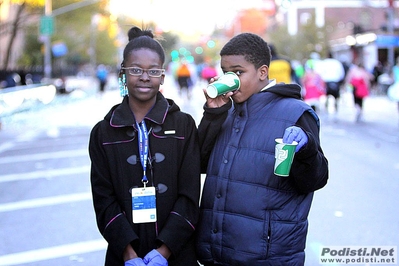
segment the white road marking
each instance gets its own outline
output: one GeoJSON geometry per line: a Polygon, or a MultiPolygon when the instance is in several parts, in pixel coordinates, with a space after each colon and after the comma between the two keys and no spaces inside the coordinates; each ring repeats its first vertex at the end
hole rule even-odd
{"type": "Polygon", "coordinates": [[[49,178],[59,177],[67,175],[72,175],[76,174],[89,173],[90,171],[90,167],[91,166],[87,165],[86,166],[76,167],[72,167],[56,169],[46,170],[37,171],[25,173],[10,174],[4,175],[0,175],[0,183],[15,181],[24,180],[29,180],[42,178],[51,179],[49,178]]]}
{"type": "Polygon", "coordinates": [[[15,146],[15,144],[10,142],[7,142],[0,145],[0,153],[4,152],[5,151],[10,149],[15,146]]]}
{"type": "MultiPolygon", "coordinates": [[[[0,156],[0,164],[23,162],[49,159],[70,158],[75,158],[81,156],[89,156],[88,154],[88,150],[86,149],[80,149],[78,150],[63,150],[55,152],[41,153],[30,154],[13,156],[9,156],[1,158],[0,156]]],[[[1,152],[1,147],[0,150],[1,152]]]]}
{"type": "MultiPolygon", "coordinates": [[[[38,262],[46,260],[78,255],[99,251],[105,251],[107,244],[104,239],[79,242],[33,250],[14,253],[4,255],[0,255],[0,265],[7,265],[7,266],[38,262]]],[[[92,196],[90,192],[78,193],[48,197],[39,198],[0,204],[0,213],[15,211],[23,209],[30,209],[82,201],[92,200],[92,196]]],[[[71,167],[55,169],[42,170],[30,172],[0,175],[0,184],[7,182],[29,180],[44,178],[48,179],[61,177],[69,175],[80,174],[89,174],[90,170],[90,164],[78,167],[71,167]]],[[[88,149],[79,149],[77,150],[67,150],[43,153],[30,154],[14,156],[4,156],[0,157],[0,170],[6,164],[19,163],[52,159],[74,158],[88,156],[88,149]]],[[[0,153],[10,149],[15,146],[14,143],[9,142],[0,145],[0,153]]],[[[32,135],[27,135],[18,141],[32,139],[32,135]]]]}
{"type": "Polygon", "coordinates": [[[38,198],[14,202],[0,204],[0,213],[2,212],[13,211],[22,209],[35,208],[54,205],[67,203],[79,201],[90,200],[92,199],[92,195],[89,191],[85,193],[79,193],[63,195],[51,197],[38,198]]]}
{"type": "Polygon", "coordinates": [[[75,243],[34,250],[16,253],[0,256],[0,265],[8,265],[6,266],[17,265],[27,263],[31,263],[46,260],[81,254],[99,251],[106,249],[107,245],[106,241],[102,239],[98,239],[100,240],[95,240],[75,243]]]}

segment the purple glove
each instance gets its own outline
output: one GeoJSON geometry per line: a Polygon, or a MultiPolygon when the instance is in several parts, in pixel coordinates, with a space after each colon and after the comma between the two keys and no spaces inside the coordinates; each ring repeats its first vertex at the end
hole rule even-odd
{"type": "Polygon", "coordinates": [[[308,139],[307,134],[299,127],[295,126],[291,126],[286,129],[283,136],[283,142],[291,144],[294,141],[298,142],[298,144],[296,148],[296,152],[298,152],[306,143],[307,145],[308,139]]]}
{"type": "Polygon", "coordinates": [[[143,260],[146,265],[149,266],[168,266],[168,262],[165,257],[164,257],[156,250],[154,249],[146,255],[143,260]]]}
{"type": "Polygon", "coordinates": [[[146,265],[141,258],[136,258],[126,261],[124,265],[127,266],[146,266],[146,265]]]}

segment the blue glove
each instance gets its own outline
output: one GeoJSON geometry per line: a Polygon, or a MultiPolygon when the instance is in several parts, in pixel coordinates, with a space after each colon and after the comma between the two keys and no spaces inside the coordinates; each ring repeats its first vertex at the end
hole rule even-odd
{"type": "Polygon", "coordinates": [[[307,145],[308,139],[307,134],[299,127],[295,126],[291,126],[286,129],[283,136],[283,142],[291,144],[294,141],[298,142],[298,144],[296,148],[296,152],[298,152],[306,143],[307,145]]]}
{"type": "Polygon", "coordinates": [[[165,257],[164,257],[156,250],[154,249],[146,255],[143,260],[146,265],[149,266],[168,266],[168,262],[165,257]]]}
{"type": "Polygon", "coordinates": [[[124,265],[127,266],[146,266],[146,265],[141,258],[136,258],[126,261],[124,265]]]}

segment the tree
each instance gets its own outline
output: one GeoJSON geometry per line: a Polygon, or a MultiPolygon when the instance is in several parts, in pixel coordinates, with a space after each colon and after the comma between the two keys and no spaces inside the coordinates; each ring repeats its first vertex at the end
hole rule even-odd
{"type": "MultiPolygon", "coordinates": [[[[87,6],[66,12],[53,17],[54,21],[54,33],[51,37],[53,43],[63,42],[68,48],[68,54],[60,58],[54,58],[56,66],[65,66],[65,64],[72,64],[71,69],[76,69],[78,65],[86,63],[90,61],[90,56],[88,52],[90,47],[90,39],[95,35],[97,39],[95,50],[100,63],[111,64],[115,64],[117,47],[114,41],[116,36],[117,26],[115,21],[106,10],[108,0],[100,0],[87,6]],[[93,29],[92,24],[92,19],[95,14],[101,18],[99,23],[93,29]]],[[[11,59],[12,49],[15,49],[14,42],[17,35],[23,35],[25,40],[24,45],[24,52],[18,62],[19,65],[25,66],[32,63],[36,64],[43,65],[43,56],[41,61],[37,60],[38,54],[43,52],[41,47],[37,47],[38,42],[33,40],[40,39],[39,32],[39,20],[44,12],[44,4],[45,0],[11,0],[12,4],[11,8],[13,12],[9,12],[12,16],[9,21],[2,29],[8,29],[1,32],[3,38],[6,35],[8,42],[3,64],[4,68],[8,68],[11,59]]],[[[53,0],[52,10],[56,11],[71,5],[83,1],[75,0],[53,0]]]]}
{"type": "Polygon", "coordinates": [[[176,45],[179,41],[179,37],[177,35],[170,32],[161,32],[163,33],[158,33],[163,37],[161,38],[163,39],[159,40],[163,47],[164,47],[166,55],[166,62],[171,61],[171,57],[170,55],[172,51],[176,46],[176,45]]]}
{"type": "MultiPolygon", "coordinates": [[[[132,18],[120,17],[116,18],[110,15],[107,9],[108,0],[99,0],[95,3],[92,1],[90,5],[70,10],[64,8],[84,1],[74,0],[53,0],[52,8],[56,16],[53,17],[54,21],[54,32],[51,37],[52,44],[63,43],[67,48],[67,54],[52,58],[54,75],[75,74],[81,66],[94,61],[90,50],[96,51],[95,60],[96,64],[104,64],[114,66],[120,64],[120,51],[126,43],[125,39],[128,32],[120,32],[122,24],[122,31],[128,30],[131,26],[126,25],[142,25],[132,18]],[[56,12],[64,9],[69,12],[56,12]]],[[[11,31],[7,32],[8,36],[17,36],[17,32],[23,32],[19,35],[25,35],[25,44],[23,49],[20,47],[24,52],[18,60],[19,66],[33,66],[30,64],[38,64],[41,68],[43,65],[43,49],[39,41],[39,20],[44,12],[44,0],[13,0],[13,8],[17,11],[12,23],[16,25],[14,35],[11,35],[11,31]],[[27,23],[25,17],[30,17],[30,23],[27,23]]],[[[155,31],[156,35],[160,35],[164,38],[161,41],[167,54],[171,51],[178,39],[177,37],[169,33],[157,32],[155,31]]],[[[14,48],[11,42],[7,54],[10,55],[10,50],[14,48]]],[[[149,28],[156,29],[156,25],[149,25],[149,28]]]]}
{"type": "Polygon", "coordinates": [[[310,54],[313,52],[317,52],[323,57],[327,56],[328,47],[327,46],[328,41],[328,36],[326,32],[325,27],[320,28],[316,26],[314,16],[305,24],[299,26],[298,32],[299,33],[293,36],[289,34],[286,25],[276,26],[268,30],[268,40],[276,46],[280,54],[286,55],[292,59],[295,59],[301,61],[304,59],[308,59],[310,54]]]}
{"type": "Polygon", "coordinates": [[[37,66],[41,66],[43,62],[42,43],[38,40],[37,31],[37,26],[28,26],[25,31],[25,41],[23,50],[28,51],[30,52],[27,52],[23,53],[21,57],[18,60],[18,65],[26,66],[31,67],[37,66]]]}
{"type": "MultiPolygon", "coordinates": [[[[99,2],[73,10],[66,12],[55,17],[55,31],[52,37],[52,42],[63,42],[68,48],[68,54],[59,58],[55,58],[56,64],[55,71],[62,74],[63,68],[67,67],[72,70],[66,74],[77,74],[72,72],[77,72],[79,66],[90,63],[93,49],[95,53],[96,63],[107,64],[114,65],[116,61],[117,49],[115,41],[116,35],[115,25],[106,9],[107,0],[100,0],[99,2]]],[[[74,0],[57,0],[53,6],[54,10],[70,5],[80,1],[74,0]]]]}
{"type": "Polygon", "coordinates": [[[270,22],[269,17],[275,15],[275,10],[269,9],[263,9],[251,8],[249,9],[245,9],[239,12],[232,25],[226,32],[226,35],[231,38],[238,33],[243,32],[249,32],[260,35],[264,35],[267,29],[270,22]]]}
{"type": "Polygon", "coordinates": [[[7,69],[9,65],[10,56],[12,52],[13,45],[18,32],[24,25],[27,20],[32,15],[37,14],[39,8],[44,6],[44,0],[11,0],[10,2],[16,9],[14,13],[11,13],[14,15],[6,24],[4,28],[9,30],[2,31],[0,35],[9,35],[8,42],[6,48],[6,53],[5,58],[3,64],[4,69],[7,69]]]}

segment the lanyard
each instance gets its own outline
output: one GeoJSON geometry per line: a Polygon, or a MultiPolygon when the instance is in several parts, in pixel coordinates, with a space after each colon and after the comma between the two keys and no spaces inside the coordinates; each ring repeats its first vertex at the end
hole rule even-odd
{"type": "Polygon", "coordinates": [[[146,174],[147,162],[149,151],[149,142],[148,133],[145,122],[143,120],[140,124],[136,122],[138,129],[138,139],[140,158],[143,169],[143,176],[142,181],[145,187],[148,182],[148,180],[146,174]]]}

